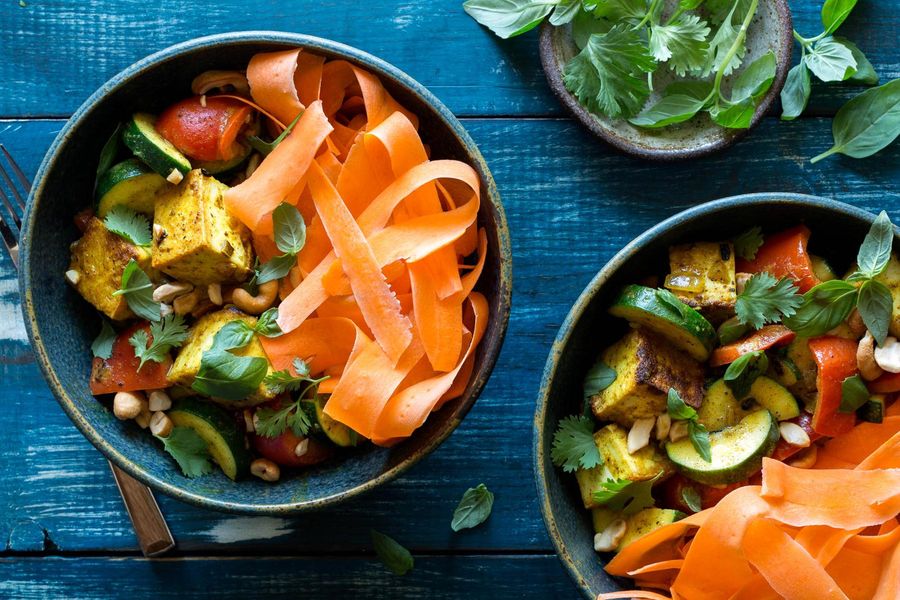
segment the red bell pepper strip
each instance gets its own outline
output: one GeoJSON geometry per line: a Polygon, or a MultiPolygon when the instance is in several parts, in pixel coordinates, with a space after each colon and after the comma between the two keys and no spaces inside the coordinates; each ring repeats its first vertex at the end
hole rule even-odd
{"type": "Polygon", "coordinates": [[[135,391],[165,388],[169,386],[166,376],[173,361],[168,357],[161,363],[147,361],[139,371],[140,360],[135,356],[133,347],[129,342],[129,338],[139,329],[146,330],[149,338],[149,325],[145,322],[136,324],[122,331],[114,341],[110,357],[106,359],[97,357],[93,359],[90,383],[91,392],[95,395],[115,393],[122,391],[135,391]]]}
{"type": "Polygon", "coordinates": [[[713,368],[731,363],[744,354],[759,350],[766,350],[773,347],[786,345],[792,341],[796,336],[795,332],[782,325],[767,325],[738,341],[714,350],[710,359],[710,364],[713,368]]]}
{"type": "Polygon", "coordinates": [[[737,272],[755,273],[768,272],[777,278],[789,277],[796,282],[800,292],[804,293],[820,282],[814,273],[812,263],[807,250],[807,245],[811,232],[806,226],[801,225],[767,237],[752,261],[738,259],[736,263],[737,272]]]}
{"type": "Polygon", "coordinates": [[[834,436],[848,431],[854,427],[856,420],[855,413],[839,413],[842,396],[842,383],[845,379],[858,373],[856,357],[857,342],[847,339],[834,336],[823,336],[808,340],[809,348],[818,367],[817,380],[818,391],[815,410],[811,423],[814,431],[825,436],[834,436]]]}
{"type": "Polygon", "coordinates": [[[900,373],[894,373],[886,372],[873,381],[868,382],[867,386],[870,392],[880,394],[892,393],[900,391],[900,373]]]}
{"type": "MultiPolygon", "coordinates": [[[[779,438],[771,458],[784,462],[787,459],[805,449],[804,447],[792,445],[786,442],[783,438],[779,438]]],[[[806,432],[810,439],[811,443],[823,437],[823,435],[815,431],[812,426],[812,415],[803,410],[799,416],[788,421],[799,425],[806,432]]]]}

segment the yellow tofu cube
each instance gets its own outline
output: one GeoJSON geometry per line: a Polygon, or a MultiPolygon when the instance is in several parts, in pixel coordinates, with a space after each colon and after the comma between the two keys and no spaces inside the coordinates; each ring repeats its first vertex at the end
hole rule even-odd
{"type": "Polygon", "coordinates": [[[721,322],[733,316],[736,299],[736,285],[735,260],[733,246],[729,243],[700,242],[669,247],[670,273],[667,277],[665,286],[687,304],[696,309],[713,322],[721,322]]]}
{"type": "Polygon", "coordinates": [[[626,521],[627,525],[626,533],[620,542],[617,551],[621,551],[626,546],[632,542],[664,526],[675,522],[687,516],[680,511],[672,509],[653,508],[646,508],[636,513],[629,516],[626,521]]]}
{"type": "Polygon", "coordinates": [[[226,210],[223,201],[223,191],[228,188],[210,176],[204,176],[198,168],[188,173],[180,184],[159,194],[154,215],[154,231],[152,251],[153,267],[176,279],[200,285],[215,283],[236,283],[246,280],[252,272],[254,259],[249,230],[226,210]]]}
{"type": "Polygon", "coordinates": [[[666,398],[669,388],[675,388],[685,402],[693,406],[699,406],[704,396],[704,375],[702,366],[686,354],[676,349],[662,338],[641,328],[629,330],[624,338],[606,350],[601,357],[602,361],[616,371],[616,379],[611,385],[591,398],[592,411],[598,420],[615,422],[627,428],[631,427],[637,419],[654,417],[666,411],[666,398]]]}
{"type": "Polygon", "coordinates": [[[576,479],[579,487],[583,503],[586,509],[590,509],[599,506],[594,499],[594,492],[601,489],[601,483],[612,479],[608,469],[602,464],[590,469],[580,469],[575,472],[576,479]]]}
{"type": "Polygon", "coordinates": [[[93,217],[88,222],[84,235],[71,246],[71,257],[69,270],[74,272],[70,281],[78,281],[73,285],[83,298],[112,320],[121,320],[131,318],[135,316],[128,306],[124,295],[113,295],[121,286],[122,273],[132,259],[136,260],[141,268],[153,279],[154,274],[151,268],[151,256],[147,249],[133,245],[121,237],[109,231],[100,219],[93,217]]]}
{"type": "Polygon", "coordinates": [[[636,481],[643,481],[651,479],[663,472],[663,478],[674,472],[674,466],[653,442],[633,454],[628,452],[627,445],[627,430],[615,424],[610,424],[594,433],[594,440],[604,461],[604,465],[613,479],[636,481]]]}
{"type": "MultiPolygon", "coordinates": [[[[252,327],[256,324],[257,318],[245,314],[233,306],[229,306],[221,310],[203,315],[191,328],[187,337],[167,375],[168,380],[174,385],[190,387],[199,371],[203,353],[212,347],[216,333],[229,322],[236,320],[242,320],[252,327]]],[[[251,406],[271,400],[277,395],[261,383],[258,390],[242,401],[228,401],[227,406],[251,406]]],[[[250,356],[267,358],[263,348],[255,335],[249,344],[243,348],[230,351],[239,356],[250,356]]],[[[269,364],[268,375],[274,371],[269,364]]]]}

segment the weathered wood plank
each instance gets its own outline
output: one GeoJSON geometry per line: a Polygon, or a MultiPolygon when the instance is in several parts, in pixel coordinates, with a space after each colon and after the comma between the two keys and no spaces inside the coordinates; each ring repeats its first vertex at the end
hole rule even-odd
{"type": "MultiPolygon", "coordinates": [[[[334,39],[365,49],[400,67],[434,91],[452,110],[463,115],[548,115],[562,112],[546,85],[537,54],[536,32],[508,41],[499,40],[468,17],[461,8],[461,0],[432,0],[428,2],[367,2],[364,11],[339,2],[250,3],[230,0],[200,5],[186,0],[152,3],[139,0],[100,1],[63,0],[27,2],[25,9],[12,0],[0,3],[0,36],[3,59],[0,63],[0,78],[6,89],[0,97],[0,116],[67,116],[104,81],[136,60],[174,43],[194,37],[224,31],[273,29],[300,32],[334,39]]],[[[900,0],[860,3],[840,33],[856,41],[886,80],[900,76],[900,47],[896,44],[900,18],[900,0]]],[[[860,88],[817,86],[810,108],[811,114],[830,114],[860,88]]],[[[821,31],[819,12],[821,2],[790,0],[797,29],[808,37],[821,31]]]]}
{"type": "MultiPolygon", "coordinates": [[[[416,556],[414,569],[402,577],[393,576],[375,558],[213,558],[148,560],[133,558],[86,558],[0,559],[0,596],[28,600],[63,597],[84,599],[116,597],[153,598],[213,597],[221,600],[253,598],[334,598],[338,597],[431,599],[438,600],[469,597],[518,598],[575,598],[576,591],[554,555],[536,556],[476,556],[462,557],[416,556]]],[[[359,535],[368,538],[365,529],[359,535]]]]}
{"type": "MultiPolygon", "coordinates": [[[[286,553],[359,550],[365,548],[364,532],[370,527],[384,529],[418,550],[466,552],[475,549],[545,551],[550,548],[534,498],[530,453],[534,399],[548,348],[567,311],[597,269],[628,241],[659,220],[696,203],[743,192],[782,190],[830,196],[872,210],[885,208],[900,220],[900,144],[870,160],[839,158],[812,166],[805,159],[828,146],[831,129],[826,119],[809,119],[786,125],[771,119],[728,153],[690,163],[662,165],[624,158],[565,119],[473,119],[465,122],[493,169],[509,215],[514,249],[515,299],[506,345],[485,393],[458,431],[436,452],[401,479],[368,496],[322,513],[290,520],[231,517],[192,508],[166,498],[160,499],[182,551],[229,550],[235,542],[243,549],[286,553]],[[483,481],[497,494],[494,513],[484,528],[453,535],[448,521],[462,491],[483,481]]],[[[56,405],[42,381],[28,349],[18,311],[16,286],[8,259],[0,259],[0,375],[5,383],[0,392],[0,468],[5,478],[0,490],[0,532],[8,550],[30,551],[48,547],[65,551],[136,550],[135,540],[102,457],[79,434],[56,405]]],[[[62,122],[58,121],[0,122],[0,139],[31,174],[62,122]]],[[[72,199],[73,213],[83,201],[72,199]]]]}

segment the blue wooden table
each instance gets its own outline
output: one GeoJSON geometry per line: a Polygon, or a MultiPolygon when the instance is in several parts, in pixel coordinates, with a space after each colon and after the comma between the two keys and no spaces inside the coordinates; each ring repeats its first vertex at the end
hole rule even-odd
{"type": "MultiPolygon", "coordinates": [[[[564,316],[592,275],[622,246],[651,225],[693,204],[737,193],[776,190],[826,195],[873,211],[884,207],[900,220],[900,143],[863,162],[839,156],[814,166],[806,160],[831,146],[830,115],[858,89],[815,85],[808,113],[796,122],[782,123],[773,115],[729,152],[689,163],[655,164],[627,158],[586,134],[562,113],[540,71],[535,34],[500,42],[465,15],[458,0],[273,2],[261,0],[194,2],[186,0],[28,0],[0,2],[0,140],[31,175],[66,118],[102,82],[137,59],[176,42],[211,33],[250,29],[281,29],[332,38],[381,56],[422,82],[462,118],[493,170],[509,216],[513,241],[515,294],[507,341],[489,386],[463,424],[439,450],[391,485],[334,509],[293,519],[235,517],[202,510],[159,497],[179,547],[168,559],[143,560],[105,460],[68,421],[44,384],[26,340],[14,271],[7,257],[0,258],[0,530],[5,542],[0,559],[0,598],[171,596],[208,593],[221,598],[275,596],[447,598],[575,597],[576,592],[555,557],[538,511],[531,467],[532,416],[539,379],[549,346],[564,316]],[[492,517],[483,527],[454,535],[449,526],[451,514],[464,489],[484,481],[497,495],[492,517]],[[403,578],[392,577],[371,554],[368,528],[391,534],[414,552],[416,568],[403,578]]],[[[842,31],[865,51],[884,80],[900,77],[900,0],[862,1],[842,31]]],[[[819,33],[819,1],[791,1],[796,27],[807,36],[819,33]]],[[[73,212],[88,200],[71,198],[73,212]]]]}

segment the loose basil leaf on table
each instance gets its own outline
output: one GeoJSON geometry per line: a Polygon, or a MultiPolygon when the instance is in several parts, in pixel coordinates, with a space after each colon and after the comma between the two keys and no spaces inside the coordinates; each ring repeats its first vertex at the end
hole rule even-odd
{"type": "Polygon", "coordinates": [[[856,72],[857,63],[850,48],[832,37],[826,37],[809,48],[804,60],[806,65],[814,75],[824,82],[834,82],[846,80],[856,72]]]}
{"type": "Polygon", "coordinates": [[[392,538],[375,530],[370,530],[370,534],[376,554],[385,566],[393,573],[399,576],[405,574],[414,567],[414,559],[409,551],[392,538]]]}
{"type": "Polygon", "coordinates": [[[463,5],[464,10],[480,24],[487,27],[501,38],[505,39],[522,34],[536,27],[555,7],[556,2],[548,2],[544,0],[467,0],[463,5]]]}
{"type": "Polygon", "coordinates": [[[847,82],[859,83],[866,85],[877,85],[879,82],[879,77],[872,64],[858,46],[846,38],[839,36],[834,36],[834,39],[849,48],[856,62],[856,69],[853,75],[846,79],[847,82]]]}
{"type": "Polygon", "coordinates": [[[781,120],[789,121],[799,117],[805,110],[811,94],[811,78],[809,69],[804,62],[800,62],[789,71],[785,84],[781,92],[782,113],[781,120]]]}
{"type": "Polygon", "coordinates": [[[838,29],[848,16],[857,3],[857,0],[826,0],[821,11],[821,19],[827,33],[832,33],[838,29]]]}
{"type": "Polygon", "coordinates": [[[490,516],[494,500],[494,494],[482,483],[474,488],[469,488],[463,495],[453,514],[451,525],[452,530],[457,532],[463,529],[473,528],[481,524],[490,516]]]}

